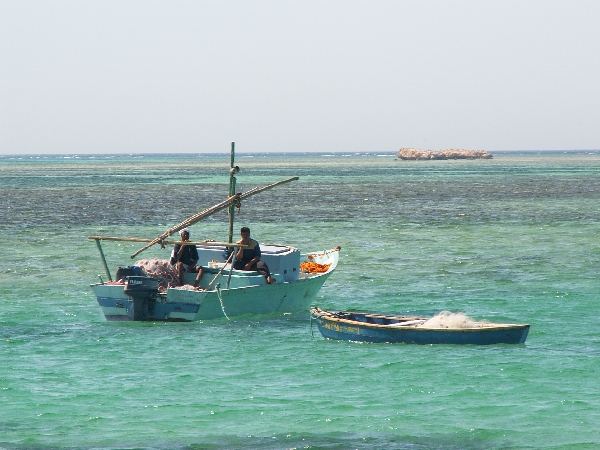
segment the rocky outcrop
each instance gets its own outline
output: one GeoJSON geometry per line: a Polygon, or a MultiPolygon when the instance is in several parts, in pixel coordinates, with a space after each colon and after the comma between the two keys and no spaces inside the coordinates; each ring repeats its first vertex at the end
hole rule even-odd
{"type": "Polygon", "coordinates": [[[427,150],[422,150],[411,148],[401,148],[397,153],[397,158],[404,160],[436,160],[459,159],[491,159],[494,155],[484,150],[451,149],[437,151],[427,150]]]}

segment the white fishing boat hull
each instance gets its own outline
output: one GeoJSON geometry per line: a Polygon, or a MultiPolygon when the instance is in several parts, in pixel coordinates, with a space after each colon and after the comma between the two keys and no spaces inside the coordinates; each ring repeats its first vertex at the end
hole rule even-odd
{"type": "MultiPolygon", "coordinates": [[[[339,248],[307,255],[310,261],[329,266],[326,272],[318,273],[299,272],[299,251],[290,247],[281,247],[288,250],[266,252],[265,257],[277,271],[271,272],[276,281],[272,284],[267,284],[263,276],[255,272],[222,270],[222,267],[206,267],[202,285],[208,290],[198,290],[186,288],[169,288],[164,292],[156,294],[147,307],[143,316],[138,316],[134,311],[136,307],[133,298],[126,293],[126,284],[113,282],[97,283],[92,286],[106,320],[188,321],[211,320],[225,317],[229,318],[250,315],[260,315],[308,312],[309,307],[325,282],[335,269],[339,259],[339,248]]],[[[204,261],[214,255],[214,249],[204,251],[204,261]]],[[[190,281],[194,274],[186,274],[190,281]]],[[[203,249],[198,249],[201,256],[203,249]]]]}

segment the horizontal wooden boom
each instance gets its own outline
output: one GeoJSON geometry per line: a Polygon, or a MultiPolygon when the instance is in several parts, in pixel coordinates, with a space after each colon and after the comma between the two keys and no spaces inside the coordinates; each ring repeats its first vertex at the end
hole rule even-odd
{"type": "Polygon", "coordinates": [[[289,182],[294,181],[299,179],[299,177],[293,177],[260,187],[256,187],[244,193],[239,193],[229,198],[222,202],[193,215],[189,217],[180,223],[168,229],[156,238],[143,242],[149,242],[146,245],[131,255],[132,259],[145,250],[159,242],[164,242],[165,239],[175,233],[213,214],[230,206],[230,205],[257,194],[264,191],[289,182]]]}
{"type": "MultiPolygon", "coordinates": [[[[170,240],[166,239],[161,242],[168,245],[177,244],[193,245],[210,246],[244,247],[243,248],[247,247],[247,245],[242,244],[205,240],[206,241],[196,241],[194,242],[190,241],[170,240]]],[[[143,243],[152,242],[152,239],[132,237],[123,237],[101,236],[89,236],[88,239],[91,240],[97,240],[131,242],[138,242],[143,243]]]]}

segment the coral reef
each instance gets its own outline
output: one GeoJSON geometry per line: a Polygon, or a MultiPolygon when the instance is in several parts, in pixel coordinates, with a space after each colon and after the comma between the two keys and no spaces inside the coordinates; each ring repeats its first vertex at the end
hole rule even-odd
{"type": "Polygon", "coordinates": [[[422,150],[411,148],[401,148],[397,153],[397,158],[404,160],[436,160],[459,159],[492,159],[492,154],[484,150],[451,149],[437,151],[427,150],[422,150]]]}

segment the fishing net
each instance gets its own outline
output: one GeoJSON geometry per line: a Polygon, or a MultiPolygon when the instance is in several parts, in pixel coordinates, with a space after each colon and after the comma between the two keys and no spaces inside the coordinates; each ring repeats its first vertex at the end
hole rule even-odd
{"type": "Polygon", "coordinates": [[[180,284],[177,276],[177,272],[174,266],[170,264],[169,260],[163,260],[154,258],[152,259],[143,259],[136,262],[135,265],[141,267],[148,276],[155,278],[159,280],[159,290],[164,290],[168,287],[179,286],[180,284]]]}
{"type": "Polygon", "coordinates": [[[321,264],[314,262],[310,261],[307,261],[300,263],[300,269],[302,272],[311,273],[322,273],[327,272],[330,266],[330,264],[321,264]]]}
{"type": "Polygon", "coordinates": [[[454,313],[447,311],[442,311],[418,326],[428,328],[448,328],[452,329],[471,328],[477,328],[485,326],[487,322],[481,321],[475,321],[463,313],[454,313]]]}

